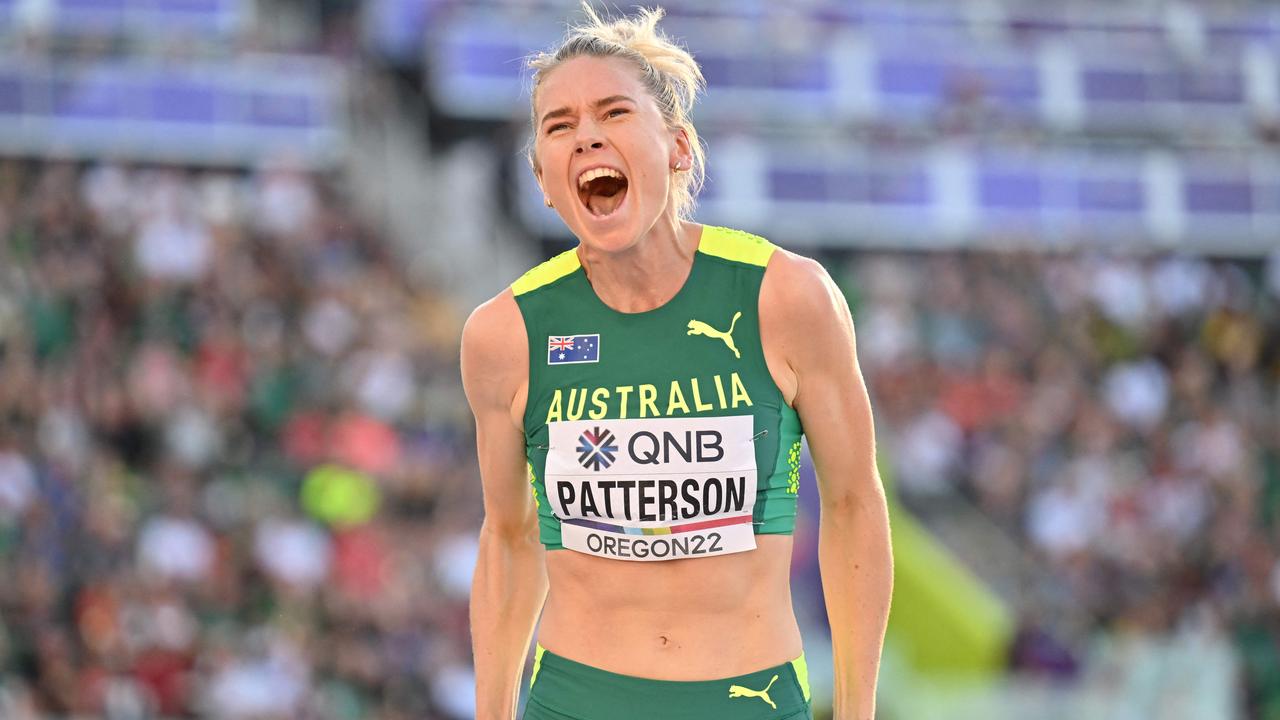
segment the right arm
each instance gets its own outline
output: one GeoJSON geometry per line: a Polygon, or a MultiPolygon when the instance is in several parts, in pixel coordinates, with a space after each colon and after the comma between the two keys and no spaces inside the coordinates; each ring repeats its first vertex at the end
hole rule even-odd
{"type": "Polygon", "coordinates": [[[509,289],[475,310],[467,322],[462,336],[461,365],[464,390],[476,420],[477,450],[484,500],[484,519],[480,532],[478,558],[472,585],[470,611],[477,698],[477,720],[509,720],[515,716],[521,675],[533,630],[547,592],[545,556],[537,534],[537,513],[527,476],[523,423],[528,377],[528,351],[523,319],[509,289]]]}

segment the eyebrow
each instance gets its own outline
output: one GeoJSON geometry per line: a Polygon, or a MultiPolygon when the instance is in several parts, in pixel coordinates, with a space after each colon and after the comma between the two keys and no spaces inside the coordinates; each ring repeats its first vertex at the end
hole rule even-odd
{"type": "MultiPolygon", "coordinates": [[[[637,104],[634,99],[625,95],[612,95],[592,102],[592,107],[597,109],[607,105],[619,102],[628,102],[632,104],[637,104]]],[[[551,119],[567,116],[572,114],[572,110],[567,107],[562,107],[546,113],[539,122],[539,127],[551,119]]]]}

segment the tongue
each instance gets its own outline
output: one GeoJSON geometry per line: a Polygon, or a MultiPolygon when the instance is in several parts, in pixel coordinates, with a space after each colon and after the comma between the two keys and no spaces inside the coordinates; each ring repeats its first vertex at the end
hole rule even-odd
{"type": "Polygon", "coordinates": [[[591,193],[587,200],[587,205],[593,214],[599,216],[609,215],[620,205],[626,193],[625,189],[618,189],[607,194],[596,192],[591,193]]]}

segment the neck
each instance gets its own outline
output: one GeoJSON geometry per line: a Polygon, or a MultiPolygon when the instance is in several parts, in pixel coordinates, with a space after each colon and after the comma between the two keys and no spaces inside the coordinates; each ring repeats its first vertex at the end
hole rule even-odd
{"type": "Polygon", "coordinates": [[[627,249],[616,252],[606,252],[580,243],[577,252],[589,282],[599,299],[612,309],[626,313],[644,312],[662,306],[676,295],[687,280],[700,238],[702,225],[664,216],[637,242],[627,249]]]}

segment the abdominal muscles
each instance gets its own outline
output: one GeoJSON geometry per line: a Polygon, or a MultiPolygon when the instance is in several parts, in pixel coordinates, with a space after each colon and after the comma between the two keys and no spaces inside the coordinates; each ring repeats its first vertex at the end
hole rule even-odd
{"type": "Polygon", "coordinates": [[[656,562],[633,562],[600,558],[562,549],[546,553],[550,590],[539,629],[539,642],[550,651],[605,670],[655,679],[678,680],[716,679],[743,674],[788,661],[800,654],[800,638],[791,605],[789,574],[792,544],[790,536],[760,535],[757,550],[715,557],[656,562]]]}

